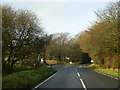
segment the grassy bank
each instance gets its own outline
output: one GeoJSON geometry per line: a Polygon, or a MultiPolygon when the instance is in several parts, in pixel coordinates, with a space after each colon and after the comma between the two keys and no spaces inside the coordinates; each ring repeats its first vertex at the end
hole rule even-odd
{"type": "Polygon", "coordinates": [[[119,73],[118,69],[114,69],[110,68],[111,69],[105,69],[101,68],[94,64],[92,64],[88,67],[93,69],[94,69],[94,70],[108,75],[118,78],[120,78],[120,71],[119,73]]]}
{"type": "Polygon", "coordinates": [[[31,88],[35,85],[41,82],[47,78],[48,76],[52,75],[55,71],[49,66],[43,66],[38,68],[37,68],[33,70],[27,70],[13,73],[3,77],[3,84],[2,82],[3,86],[3,90],[5,88],[31,88]]]}

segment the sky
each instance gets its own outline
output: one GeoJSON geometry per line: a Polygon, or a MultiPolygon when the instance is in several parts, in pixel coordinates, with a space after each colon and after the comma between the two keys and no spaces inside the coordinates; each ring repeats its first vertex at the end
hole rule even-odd
{"type": "Polygon", "coordinates": [[[85,30],[89,27],[90,27],[91,23],[93,23],[96,19],[96,15],[95,17],[94,11],[100,10],[105,8],[108,3],[108,1],[106,2],[107,1],[100,2],[103,0],[97,2],[94,1],[96,0],[92,0],[90,3],[90,0],[89,1],[79,2],[79,0],[72,1],[66,0],[66,2],[62,0],[61,1],[59,0],[53,1],[55,0],[51,0],[51,2],[47,0],[38,0],[40,1],[34,0],[33,1],[29,0],[32,2],[28,2],[28,0],[20,0],[16,1],[10,0],[5,0],[1,3],[4,5],[8,5],[14,8],[15,9],[30,10],[30,11],[35,13],[40,21],[45,31],[49,34],[56,33],[60,33],[67,32],[71,34],[71,35],[75,35],[85,30]]]}

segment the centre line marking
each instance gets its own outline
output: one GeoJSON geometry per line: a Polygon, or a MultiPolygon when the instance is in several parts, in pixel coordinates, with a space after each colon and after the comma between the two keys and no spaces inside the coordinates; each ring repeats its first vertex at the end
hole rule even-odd
{"type": "Polygon", "coordinates": [[[84,89],[84,90],[88,90],[87,89],[82,79],[80,74],[76,68],[75,69],[76,71],[81,83],[84,89]]]}
{"type": "Polygon", "coordinates": [[[81,82],[84,89],[87,90],[87,89],[82,79],[80,79],[81,82]]]}
{"type": "Polygon", "coordinates": [[[76,68],[75,67],[76,72],[78,72],[76,68]]]}
{"type": "Polygon", "coordinates": [[[77,73],[80,78],[80,75],[77,71],[77,73]]]}

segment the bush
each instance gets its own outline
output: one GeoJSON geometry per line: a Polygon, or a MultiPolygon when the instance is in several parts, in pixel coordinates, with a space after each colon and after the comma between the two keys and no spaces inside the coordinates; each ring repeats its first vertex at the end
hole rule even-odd
{"type": "Polygon", "coordinates": [[[112,60],[111,66],[113,69],[118,68],[118,55],[113,55],[112,60]]]}

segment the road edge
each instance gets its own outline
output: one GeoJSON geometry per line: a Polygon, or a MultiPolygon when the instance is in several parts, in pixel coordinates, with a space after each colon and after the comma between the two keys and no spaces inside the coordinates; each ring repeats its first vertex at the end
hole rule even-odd
{"type": "Polygon", "coordinates": [[[37,85],[33,88],[30,90],[34,90],[46,82],[50,79],[57,74],[57,72],[55,73],[51,76],[44,80],[44,81],[37,85]]]}
{"type": "Polygon", "coordinates": [[[120,79],[107,74],[94,70],[93,71],[95,72],[108,77],[112,78],[116,80],[118,80],[120,79]]]}
{"type": "Polygon", "coordinates": [[[66,68],[70,66],[66,66],[60,69],[60,70],[56,72],[52,75],[50,76],[39,84],[32,88],[31,90],[34,90],[46,82],[54,76],[61,70],[65,69],[66,68]]]}

